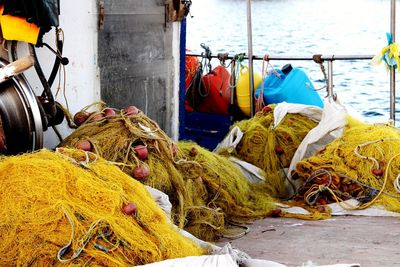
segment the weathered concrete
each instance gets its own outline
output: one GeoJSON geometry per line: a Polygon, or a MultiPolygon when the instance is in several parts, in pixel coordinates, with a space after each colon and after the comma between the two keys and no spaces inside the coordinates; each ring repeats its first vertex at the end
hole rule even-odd
{"type": "Polygon", "coordinates": [[[230,241],[233,246],[247,253],[253,258],[271,260],[290,266],[300,266],[310,260],[315,264],[359,263],[362,267],[393,266],[400,266],[400,255],[399,251],[400,239],[400,219],[391,217],[338,216],[328,220],[318,221],[307,221],[294,219],[276,218],[269,218],[257,221],[250,225],[252,231],[240,239],[232,240],[224,239],[217,244],[221,245],[230,241]]]}
{"type": "Polygon", "coordinates": [[[104,101],[113,107],[120,108],[129,105],[136,105],[150,117],[158,122],[161,127],[169,134],[171,134],[170,123],[173,111],[170,104],[173,87],[173,66],[174,62],[172,56],[172,25],[165,22],[165,13],[164,0],[122,0],[120,1],[104,1],[105,13],[105,19],[104,30],[99,31],[99,63],[101,78],[101,94],[104,101]]]}

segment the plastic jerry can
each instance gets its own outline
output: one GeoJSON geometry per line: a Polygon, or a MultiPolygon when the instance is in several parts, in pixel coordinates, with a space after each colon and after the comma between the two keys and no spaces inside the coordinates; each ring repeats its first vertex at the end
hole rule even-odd
{"type": "MultiPolygon", "coordinates": [[[[293,68],[290,63],[286,65],[280,70],[276,69],[276,73],[271,73],[266,77],[264,82],[263,99],[266,104],[270,104],[283,102],[294,103],[318,106],[322,108],[323,106],[323,102],[314,87],[312,83],[304,71],[298,68],[293,68]]],[[[263,83],[261,83],[256,90],[256,97],[258,97],[262,87],[263,83]]]]}
{"type": "MultiPolygon", "coordinates": [[[[236,86],[236,93],[237,103],[239,107],[244,114],[248,116],[250,116],[251,112],[250,91],[250,76],[248,68],[248,66],[244,66],[240,69],[240,73],[236,86]]],[[[254,70],[253,74],[254,80],[254,90],[260,86],[262,79],[262,74],[254,70]]]]}

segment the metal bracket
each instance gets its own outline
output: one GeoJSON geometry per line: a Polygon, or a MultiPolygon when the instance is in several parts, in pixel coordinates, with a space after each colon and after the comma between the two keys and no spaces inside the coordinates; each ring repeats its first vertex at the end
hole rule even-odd
{"type": "Polygon", "coordinates": [[[191,4],[191,0],[187,1],[188,0],[165,0],[166,16],[165,23],[170,22],[181,21],[189,12],[189,8],[191,4]]]}
{"type": "Polygon", "coordinates": [[[98,8],[98,29],[100,30],[104,30],[105,16],[105,10],[104,3],[103,1],[99,1],[98,8]]]}

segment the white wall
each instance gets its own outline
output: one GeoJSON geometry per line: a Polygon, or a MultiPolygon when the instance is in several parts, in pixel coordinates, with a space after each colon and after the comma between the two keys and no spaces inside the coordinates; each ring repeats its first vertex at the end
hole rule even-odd
{"type": "MultiPolygon", "coordinates": [[[[100,83],[98,66],[97,61],[97,7],[96,0],[65,0],[61,2],[60,26],[64,32],[64,48],[63,55],[69,59],[69,64],[65,67],[66,73],[66,95],[71,113],[73,114],[81,108],[94,102],[100,99],[100,83]]],[[[52,70],[54,58],[53,54],[49,52],[47,48],[38,48],[37,51],[40,64],[41,64],[47,78],[52,70]]],[[[42,88],[40,82],[32,67],[25,74],[30,84],[37,94],[41,94],[42,88]]],[[[44,139],[44,147],[52,148],[57,145],[59,141],[51,128],[45,132],[44,139]]],[[[55,40],[55,36],[54,30],[45,35],[44,41],[54,47],[55,40]]],[[[65,138],[71,131],[65,123],[57,127],[65,138]]],[[[51,89],[55,95],[57,89],[59,76],[58,75],[51,89]]],[[[66,104],[62,93],[57,96],[56,100],[64,105],[66,104]]],[[[22,44],[19,50],[19,56],[27,51],[22,44]]]]}

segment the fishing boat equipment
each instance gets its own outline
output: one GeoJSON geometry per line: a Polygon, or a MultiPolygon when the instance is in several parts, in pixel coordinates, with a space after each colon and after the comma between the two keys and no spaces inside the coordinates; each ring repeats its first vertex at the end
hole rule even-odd
{"type": "Polygon", "coordinates": [[[206,88],[207,94],[202,99],[196,111],[218,114],[229,114],[230,96],[230,75],[224,66],[220,65],[213,69],[208,73],[202,77],[203,88],[206,88]]]}
{"type": "Polygon", "coordinates": [[[39,266],[82,266],[86,264],[101,266],[135,266],[175,258],[204,254],[206,252],[192,241],[181,235],[154,201],[148,191],[140,182],[136,181],[108,162],[92,153],[74,149],[59,148],[55,151],[41,150],[36,152],[0,158],[0,186],[2,194],[0,196],[2,227],[0,231],[2,239],[0,246],[0,261],[7,266],[27,263],[39,266]],[[136,205],[136,212],[127,212],[127,205],[136,205]]]}
{"type": "Polygon", "coordinates": [[[242,222],[268,216],[275,207],[274,201],[265,191],[263,187],[251,185],[237,167],[227,159],[190,142],[174,142],[159,128],[157,124],[141,112],[130,115],[117,111],[114,117],[106,118],[103,114],[99,120],[92,120],[95,116],[105,110],[104,106],[99,103],[92,107],[99,109],[86,121],[60,144],[64,147],[76,147],[80,140],[88,140],[92,146],[91,151],[108,160],[136,179],[133,170],[141,166],[148,166],[149,176],[141,182],[160,190],[168,195],[173,206],[172,211],[172,218],[175,224],[204,240],[216,240],[224,235],[226,222],[242,222]],[[140,159],[134,148],[139,144],[146,146],[148,152],[147,157],[140,159]]]}
{"type": "Polygon", "coordinates": [[[221,64],[213,69],[211,65],[211,57],[212,53],[209,47],[202,43],[201,46],[205,50],[202,54],[202,58],[201,62],[198,62],[197,58],[188,56],[186,58],[186,76],[185,83],[186,87],[185,108],[188,111],[192,111],[219,114],[228,114],[229,110],[231,94],[230,84],[230,74],[226,69],[225,60],[228,55],[226,54],[217,54],[221,64]]]}
{"type": "Polygon", "coordinates": [[[212,70],[211,61],[211,52],[209,47],[202,43],[201,46],[204,50],[201,55],[201,60],[197,65],[196,63],[196,68],[195,73],[189,84],[190,85],[186,85],[185,98],[185,103],[188,103],[188,105],[185,105],[186,110],[196,111],[201,103],[203,98],[208,96],[209,92],[204,86],[203,81],[203,75],[204,71],[209,72],[212,70]]]}
{"type": "MultiPolygon", "coordinates": [[[[25,77],[21,74],[15,77],[9,82],[1,84],[0,97],[0,115],[2,119],[6,142],[7,142],[7,154],[16,154],[23,152],[36,150],[42,148],[43,144],[43,133],[47,128],[61,123],[64,117],[64,113],[61,107],[55,102],[48,82],[44,77],[37,59],[33,48],[31,46],[31,51],[36,69],[44,87],[42,96],[37,97],[31,88],[25,77]]],[[[16,56],[16,43],[11,43],[11,57],[14,61],[17,60],[16,56]]],[[[4,60],[0,63],[3,68],[9,63],[4,60]]],[[[53,81],[55,76],[51,75],[53,81]]]]}
{"type": "Polygon", "coordinates": [[[348,117],[348,123],[342,136],[329,144],[317,154],[298,163],[295,170],[292,174],[292,179],[299,179],[305,182],[299,191],[299,195],[310,205],[321,203],[341,202],[349,198],[355,198],[361,203],[357,206],[344,205],[346,209],[363,209],[374,204],[380,204],[390,211],[399,212],[399,206],[400,196],[396,186],[400,170],[398,166],[400,152],[399,148],[400,136],[399,130],[390,125],[368,124],[359,122],[348,117]]]}
{"type": "MultiPolygon", "coordinates": [[[[333,91],[333,62],[336,61],[361,60],[369,60],[373,59],[374,55],[327,55],[318,54],[310,56],[275,56],[269,55],[268,57],[269,61],[275,60],[278,61],[306,61],[311,60],[315,62],[319,65],[324,76],[324,79],[328,85],[326,86],[327,96],[325,96],[333,99],[336,98],[335,94],[333,91]],[[327,73],[323,64],[327,62],[327,73]]],[[[253,60],[264,60],[264,56],[253,55],[253,60]]],[[[187,53],[188,56],[201,56],[201,54],[197,53],[187,53]]],[[[248,56],[243,53],[243,60],[248,60],[248,56]]],[[[227,58],[232,60],[235,56],[228,56],[227,58]]],[[[211,58],[215,58],[215,55],[211,55],[211,58]]]]}
{"type": "Polygon", "coordinates": [[[232,156],[254,165],[263,170],[267,178],[264,185],[266,193],[274,197],[281,198],[286,198],[288,194],[285,184],[286,176],[284,169],[289,166],[295,152],[303,139],[313,127],[317,126],[317,122],[304,115],[296,114],[287,114],[278,125],[274,125],[274,115],[275,105],[270,105],[265,107],[252,118],[234,123],[234,127],[236,126],[243,132],[243,136],[234,150],[228,149],[219,149],[217,153],[227,156],[232,156]]]}
{"type": "Polygon", "coordinates": [[[262,80],[262,76],[261,73],[257,72],[253,72],[253,74],[254,78],[250,79],[250,71],[249,66],[241,64],[243,65],[239,65],[240,69],[236,85],[236,93],[237,103],[242,112],[247,116],[251,116],[251,103],[253,98],[254,98],[250,93],[249,89],[249,84],[250,80],[253,80],[253,84],[258,87],[262,80]]]}
{"type": "MultiPolygon", "coordinates": [[[[24,151],[29,151],[38,149],[42,147],[43,133],[43,124],[42,117],[37,99],[34,93],[24,77],[20,75],[0,84],[0,115],[2,122],[7,149],[6,154],[17,154],[24,151]]],[[[4,60],[0,60],[0,67],[4,68],[9,63],[4,60]]]]}
{"type": "Polygon", "coordinates": [[[301,68],[294,67],[290,64],[286,64],[280,69],[276,69],[272,72],[267,74],[264,78],[263,88],[261,88],[262,84],[257,88],[255,96],[257,97],[262,97],[267,104],[272,104],[284,102],[291,103],[295,103],[323,107],[323,103],[320,97],[316,91],[311,81],[305,72],[301,68]],[[261,90],[264,95],[261,96],[261,90]]]}

